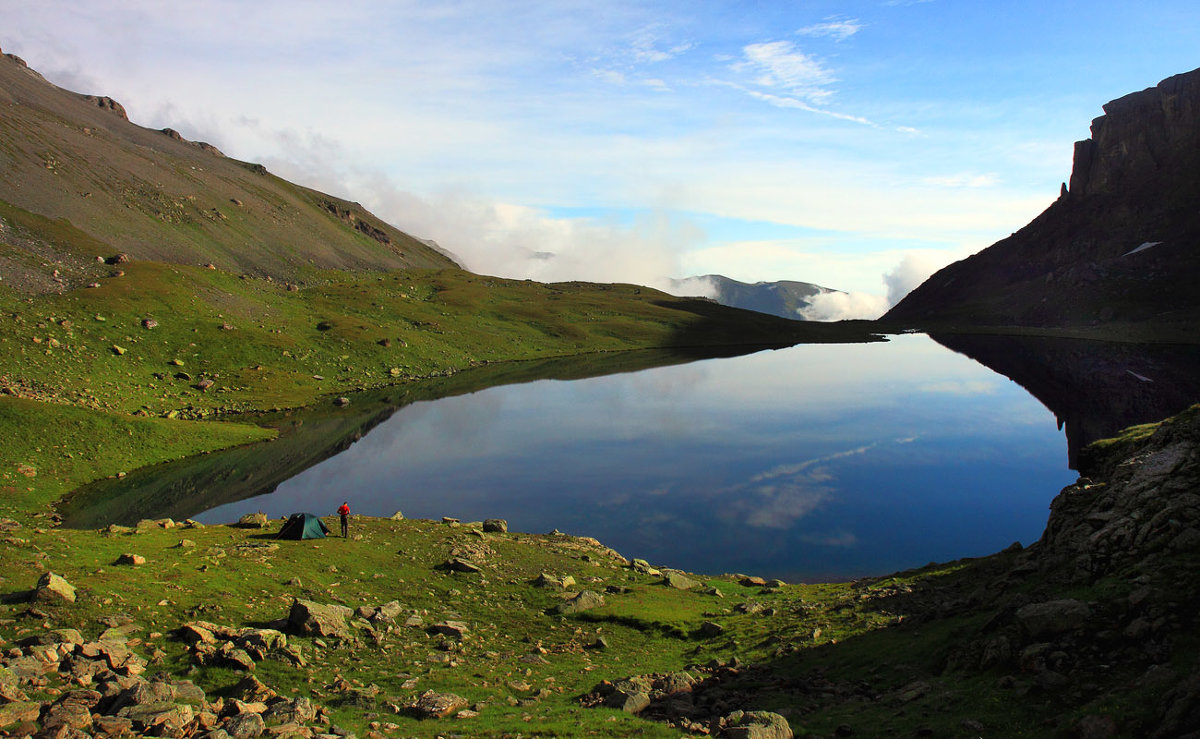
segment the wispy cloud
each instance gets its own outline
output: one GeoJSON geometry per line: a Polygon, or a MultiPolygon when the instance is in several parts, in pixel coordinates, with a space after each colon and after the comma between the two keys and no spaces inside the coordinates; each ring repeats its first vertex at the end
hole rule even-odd
{"type": "Polygon", "coordinates": [[[650,64],[665,62],[681,55],[694,48],[695,44],[690,41],[672,42],[663,40],[660,35],[660,26],[647,26],[634,33],[630,47],[632,59],[637,63],[650,64]]]}
{"type": "Polygon", "coordinates": [[[721,492],[724,499],[724,516],[756,528],[783,529],[791,528],[796,522],[823,507],[838,491],[831,483],[836,479],[828,464],[849,457],[864,454],[877,445],[870,444],[795,463],[780,465],[752,476],[743,483],[721,492]]]}
{"type": "Polygon", "coordinates": [[[824,22],[807,26],[796,31],[798,35],[813,37],[829,37],[837,41],[843,41],[854,35],[865,26],[857,19],[847,19],[827,18],[824,22]]]}
{"type": "Polygon", "coordinates": [[[732,66],[735,71],[753,74],[753,84],[766,89],[783,91],[793,97],[798,97],[815,103],[828,99],[833,93],[829,86],[837,81],[832,71],[820,60],[801,51],[791,41],[775,41],[746,45],[743,49],[743,59],[732,66]]]}

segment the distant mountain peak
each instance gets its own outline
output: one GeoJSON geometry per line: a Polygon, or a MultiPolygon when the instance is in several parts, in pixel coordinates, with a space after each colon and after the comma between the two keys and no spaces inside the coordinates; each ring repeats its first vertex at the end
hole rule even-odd
{"type": "Polygon", "coordinates": [[[811,305],[811,299],[817,295],[838,291],[805,282],[785,280],[748,283],[735,280],[721,275],[710,274],[671,280],[671,292],[681,295],[696,295],[709,298],[720,304],[774,315],[795,320],[806,320],[803,311],[811,305]]]}

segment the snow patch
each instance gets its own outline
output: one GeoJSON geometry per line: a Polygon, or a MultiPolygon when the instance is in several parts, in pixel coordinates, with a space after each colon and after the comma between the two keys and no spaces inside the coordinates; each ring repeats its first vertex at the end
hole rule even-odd
{"type": "Polygon", "coordinates": [[[1122,255],[1122,257],[1132,255],[1146,250],[1152,247],[1159,245],[1164,242],[1158,241],[1153,242],[1145,242],[1134,249],[1129,251],[1122,255]]]}

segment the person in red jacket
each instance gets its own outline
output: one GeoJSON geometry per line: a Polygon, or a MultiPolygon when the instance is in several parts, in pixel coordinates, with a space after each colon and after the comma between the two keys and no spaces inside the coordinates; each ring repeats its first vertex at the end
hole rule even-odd
{"type": "Polygon", "coordinates": [[[337,510],[337,514],[340,516],[341,530],[341,534],[344,539],[348,536],[348,518],[350,511],[348,504],[348,502],[344,502],[337,510]]]}

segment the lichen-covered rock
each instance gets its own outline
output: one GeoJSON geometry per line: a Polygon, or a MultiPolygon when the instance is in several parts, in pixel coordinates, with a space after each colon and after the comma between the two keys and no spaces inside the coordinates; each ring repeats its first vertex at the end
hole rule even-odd
{"type": "MultiPolygon", "coordinates": [[[[238,521],[238,526],[242,528],[253,528],[260,529],[268,526],[269,520],[266,514],[262,512],[244,514],[238,521]]],[[[212,385],[211,380],[208,385],[212,385]]]]}
{"type": "Polygon", "coordinates": [[[451,693],[440,693],[432,690],[428,690],[411,702],[408,706],[409,711],[418,718],[442,718],[453,714],[467,707],[468,701],[459,695],[451,693]]]}
{"type": "Polygon", "coordinates": [[[779,714],[765,711],[738,711],[731,713],[720,721],[722,727],[719,736],[730,739],[792,739],[793,733],[786,719],[779,714]]]}
{"type": "Polygon", "coordinates": [[[50,571],[41,576],[32,596],[33,602],[63,602],[74,603],[76,599],[75,588],[61,576],[50,571]]]}
{"type": "Polygon", "coordinates": [[[309,600],[295,599],[288,616],[289,628],[302,635],[349,638],[351,633],[348,619],[354,614],[350,608],[335,604],[320,604],[309,600]]]}
{"type": "Polygon", "coordinates": [[[575,596],[556,606],[551,610],[555,613],[560,614],[568,614],[588,610],[605,605],[604,597],[595,592],[590,590],[583,590],[575,596]]]}

